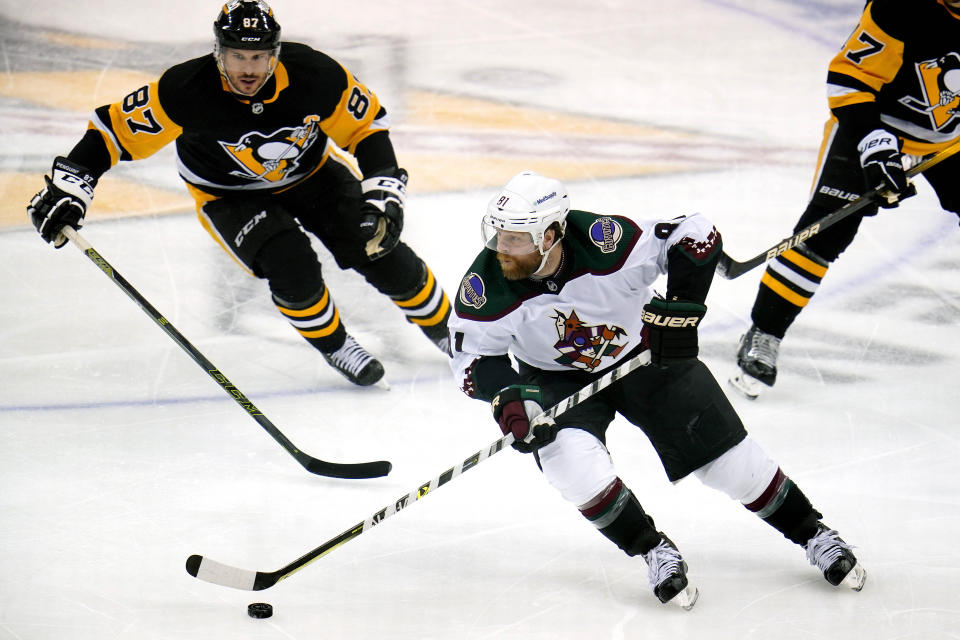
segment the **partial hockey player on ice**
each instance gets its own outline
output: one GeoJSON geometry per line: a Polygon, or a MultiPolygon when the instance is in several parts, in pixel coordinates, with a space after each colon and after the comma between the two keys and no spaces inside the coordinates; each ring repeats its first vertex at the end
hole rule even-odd
{"type": "MultiPolygon", "coordinates": [[[[916,192],[914,185],[908,185],[903,163],[904,156],[924,157],[946,148],[960,136],[960,0],[873,0],[867,3],[857,27],[830,63],[827,78],[827,93],[831,116],[826,125],[810,201],[793,229],[798,232],[875,187],[890,194],[878,204],[885,208],[897,207],[902,199],[916,192]]],[[[751,399],[776,382],[780,344],[790,326],[818,290],[830,266],[853,241],[864,216],[877,215],[876,203],[813,236],[767,263],[751,313],[752,325],[741,338],[737,355],[739,371],[729,383],[751,399]]],[[[960,214],[960,156],[954,155],[922,174],[935,191],[944,210],[960,214]]]]}
{"type": "Polygon", "coordinates": [[[739,502],[801,548],[831,584],[862,588],[866,575],[847,543],[826,524],[801,490],[749,435],[707,367],[698,358],[698,326],[706,311],[705,301],[721,249],[721,236],[702,215],[638,223],[627,218],[571,210],[563,183],[528,171],[514,176],[490,202],[482,224],[484,248],[462,279],[450,324],[454,377],[468,396],[489,402],[502,433],[516,436],[515,449],[532,455],[549,483],[608,539],[629,555],[646,559],[650,587],[658,600],[693,607],[699,592],[688,580],[686,562],[674,540],[659,530],[618,474],[606,446],[606,430],[617,413],[642,430],[657,452],[669,480],[675,482],[691,474],[739,502]],[[604,372],[649,349],[652,364],[638,369],[551,421],[530,423],[536,415],[600,377],[604,372]],[[666,297],[655,296],[650,287],[664,273],[667,277],[666,297]]]}
{"type": "Polygon", "coordinates": [[[250,274],[266,280],[279,313],[340,373],[357,385],[372,385],[384,375],[383,367],[346,330],[306,232],[315,235],[330,251],[341,269],[355,269],[445,353],[449,353],[446,327],[451,305],[427,264],[401,240],[408,173],[399,167],[388,131],[389,119],[377,96],[334,59],[305,45],[281,40],[281,28],[270,7],[261,0],[230,0],[214,20],[214,53],[170,67],[157,81],[135,89],[118,102],[97,108],[81,141],[64,157],[56,157],[45,187],[30,202],[27,210],[43,239],[59,248],[67,239],[60,233],[65,225],[80,227],[100,176],[119,162],[144,159],[171,142],[176,144],[178,170],[194,200],[201,223],[219,244],[250,274]],[[354,168],[348,154],[353,154],[362,176],[354,168]]]}

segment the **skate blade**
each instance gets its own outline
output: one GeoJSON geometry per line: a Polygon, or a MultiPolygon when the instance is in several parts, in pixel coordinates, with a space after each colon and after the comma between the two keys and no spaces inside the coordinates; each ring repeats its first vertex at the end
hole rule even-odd
{"type": "Polygon", "coordinates": [[[688,585],[685,589],[672,598],[669,602],[677,605],[683,609],[688,611],[692,609],[696,603],[699,597],[699,592],[698,588],[692,585],[688,585]]]}
{"type": "Polygon", "coordinates": [[[866,572],[858,562],[854,567],[841,582],[841,585],[857,591],[862,590],[867,576],[866,572]]]}
{"type": "Polygon", "coordinates": [[[732,376],[728,379],[728,383],[748,399],[755,400],[760,394],[765,386],[762,382],[742,371],[732,376]]]}
{"type": "Polygon", "coordinates": [[[387,391],[391,390],[391,387],[385,376],[379,380],[371,386],[387,391]]]}

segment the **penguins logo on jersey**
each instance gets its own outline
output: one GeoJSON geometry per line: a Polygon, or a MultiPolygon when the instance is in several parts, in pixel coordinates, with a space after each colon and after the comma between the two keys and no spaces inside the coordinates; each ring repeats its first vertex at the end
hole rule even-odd
{"type": "Polygon", "coordinates": [[[221,147],[243,168],[231,172],[232,175],[265,182],[280,182],[293,173],[299,165],[298,159],[315,143],[319,136],[319,116],[308,116],[303,126],[282,128],[270,134],[265,134],[255,131],[244,134],[237,143],[220,141],[221,147]]]}
{"type": "Polygon", "coordinates": [[[593,372],[600,364],[604,357],[616,357],[624,349],[623,345],[613,344],[614,340],[627,334],[621,327],[605,325],[589,325],[582,323],[574,309],[567,315],[555,309],[556,315],[554,317],[559,340],[553,345],[562,355],[554,359],[556,363],[593,372]]]}
{"type": "Polygon", "coordinates": [[[929,115],[933,129],[939,130],[951,123],[958,114],[960,106],[960,55],[952,52],[938,59],[926,60],[915,65],[923,93],[923,99],[918,99],[912,96],[906,96],[900,99],[901,103],[914,110],[929,115]]]}
{"type": "Polygon", "coordinates": [[[589,236],[592,242],[604,253],[611,253],[615,251],[623,233],[621,225],[610,217],[601,217],[592,223],[589,229],[589,236]]]}
{"type": "Polygon", "coordinates": [[[482,278],[476,272],[470,272],[462,279],[459,295],[459,299],[464,305],[479,309],[486,303],[487,299],[485,295],[485,284],[482,278]]]}

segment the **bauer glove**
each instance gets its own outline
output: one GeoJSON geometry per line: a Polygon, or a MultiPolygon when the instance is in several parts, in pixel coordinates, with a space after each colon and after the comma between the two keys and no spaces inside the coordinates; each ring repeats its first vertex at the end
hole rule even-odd
{"type": "Polygon", "coordinates": [[[44,241],[53,243],[55,248],[61,248],[68,240],[61,232],[65,225],[80,229],[86,211],[93,199],[93,192],[98,180],[87,169],[63,157],[57,157],[54,161],[51,172],[52,176],[44,176],[46,187],[34,196],[27,207],[27,212],[44,241]]]}
{"type": "Polygon", "coordinates": [[[540,388],[534,385],[511,385],[499,391],[492,401],[491,406],[494,418],[498,423],[503,434],[512,433],[515,439],[513,448],[523,453],[529,453],[553,441],[559,428],[550,417],[535,421],[531,424],[532,420],[542,413],[542,394],[540,388]]]}
{"type": "Polygon", "coordinates": [[[882,193],[877,203],[884,208],[893,208],[898,206],[901,200],[916,193],[915,188],[908,180],[902,163],[898,138],[893,134],[883,129],[876,129],[865,136],[858,145],[858,150],[867,188],[876,189],[882,193]]]}
{"type": "Polygon", "coordinates": [[[364,200],[360,210],[360,235],[366,242],[366,253],[371,258],[377,258],[390,252],[398,243],[402,232],[406,190],[408,175],[403,168],[392,168],[368,177],[361,182],[364,200]]]}
{"type": "Polygon", "coordinates": [[[698,339],[698,326],[707,309],[705,305],[689,301],[671,300],[656,297],[643,307],[642,318],[651,357],[651,364],[661,367],[697,357],[699,352],[698,339]]]}

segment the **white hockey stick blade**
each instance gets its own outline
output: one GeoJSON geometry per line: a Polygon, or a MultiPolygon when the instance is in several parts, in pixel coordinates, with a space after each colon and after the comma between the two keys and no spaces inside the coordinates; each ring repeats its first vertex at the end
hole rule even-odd
{"type": "Polygon", "coordinates": [[[850,572],[845,577],[841,583],[842,586],[845,586],[856,591],[862,590],[867,576],[866,572],[858,562],[850,572]]]}
{"type": "Polygon", "coordinates": [[[674,598],[669,601],[671,603],[675,603],[683,609],[688,611],[692,609],[696,603],[699,597],[699,591],[697,587],[689,584],[684,590],[677,594],[674,598]]]}
{"type": "Polygon", "coordinates": [[[733,387],[748,399],[755,400],[767,385],[746,373],[741,370],[739,372],[728,379],[729,384],[733,387]]]}
{"type": "Polygon", "coordinates": [[[253,571],[232,567],[204,557],[201,561],[194,576],[199,579],[216,584],[242,590],[254,590],[257,573],[253,571]]]}

